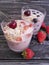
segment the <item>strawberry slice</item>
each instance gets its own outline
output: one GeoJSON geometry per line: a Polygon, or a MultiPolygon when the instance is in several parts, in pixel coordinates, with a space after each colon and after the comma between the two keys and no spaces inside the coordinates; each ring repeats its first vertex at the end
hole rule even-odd
{"type": "Polygon", "coordinates": [[[22,41],[22,38],[21,37],[17,37],[16,40],[17,41],[22,41]]]}
{"type": "Polygon", "coordinates": [[[24,58],[30,60],[28,59],[32,59],[35,54],[33,50],[32,52],[32,50],[28,48],[22,52],[22,55],[24,58]]]}
{"type": "Polygon", "coordinates": [[[24,25],[24,30],[26,30],[30,27],[27,25],[25,27],[24,25]]]}
{"type": "Polygon", "coordinates": [[[37,35],[37,38],[40,43],[44,41],[45,40],[47,35],[46,32],[43,31],[39,31],[37,35]]]}

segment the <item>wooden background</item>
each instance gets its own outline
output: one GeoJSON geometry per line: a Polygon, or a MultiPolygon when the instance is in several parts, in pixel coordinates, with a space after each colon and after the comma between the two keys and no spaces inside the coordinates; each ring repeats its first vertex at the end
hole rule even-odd
{"type": "MultiPolygon", "coordinates": [[[[22,58],[21,58],[20,54],[18,54],[14,52],[9,49],[6,41],[3,35],[3,33],[1,29],[0,27],[0,61],[14,61],[21,62],[19,61],[24,62],[26,62],[31,64],[34,63],[39,63],[43,62],[41,63],[45,62],[43,63],[47,62],[45,63],[49,62],[49,60],[45,60],[48,59],[49,59],[49,40],[48,42],[46,41],[45,40],[45,45],[39,45],[37,44],[33,46],[32,41],[31,42],[30,48],[34,50],[36,52],[36,56],[31,60],[28,61],[22,58]]],[[[0,0],[0,10],[6,14],[8,14],[9,17],[13,18],[14,17],[18,19],[19,17],[20,19],[20,13],[21,15],[20,11],[23,5],[26,6],[24,5],[28,5],[32,4],[30,5],[36,4],[34,5],[39,5],[45,8],[47,13],[46,15],[45,22],[48,26],[49,22],[49,0],[0,0]],[[17,16],[16,17],[16,15],[17,15],[17,16]]],[[[1,22],[1,21],[0,20],[0,22],[1,22]]],[[[35,42],[36,44],[36,41],[35,42]]]]}

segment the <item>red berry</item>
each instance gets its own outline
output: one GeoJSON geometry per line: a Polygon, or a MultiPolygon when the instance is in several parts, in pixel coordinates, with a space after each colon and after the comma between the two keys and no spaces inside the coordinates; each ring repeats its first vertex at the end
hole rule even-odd
{"type": "Polygon", "coordinates": [[[44,24],[43,22],[41,27],[43,28],[46,28],[45,22],[44,24]]]}
{"type": "Polygon", "coordinates": [[[22,52],[23,57],[26,59],[32,59],[32,58],[35,54],[31,49],[27,48],[26,50],[22,52]]]}
{"type": "Polygon", "coordinates": [[[39,31],[37,35],[37,38],[40,43],[44,41],[45,40],[47,35],[46,34],[44,31],[39,31]]]}
{"type": "Polygon", "coordinates": [[[46,26],[46,31],[48,35],[49,33],[49,26],[46,26]]]}
{"type": "Polygon", "coordinates": [[[8,25],[10,28],[15,29],[17,25],[15,21],[13,21],[8,24],[8,25]]]}
{"type": "Polygon", "coordinates": [[[28,10],[27,9],[24,13],[25,16],[30,16],[31,12],[28,10]]]}

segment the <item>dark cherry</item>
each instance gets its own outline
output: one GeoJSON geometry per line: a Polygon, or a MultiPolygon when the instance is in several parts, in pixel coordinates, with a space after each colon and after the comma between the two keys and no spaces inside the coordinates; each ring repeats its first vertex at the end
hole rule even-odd
{"type": "Polygon", "coordinates": [[[32,22],[37,23],[38,21],[35,17],[32,21],[32,22]]]}
{"type": "Polygon", "coordinates": [[[25,16],[30,16],[31,13],[30,10],[26,10],[24,13],[25,16]]]}
{"type": "Polygon", "coordinates": [[[14,21],[11,21],[8,25],[10,28],[15,29],[17,25],[18,24],[14,21]]]}

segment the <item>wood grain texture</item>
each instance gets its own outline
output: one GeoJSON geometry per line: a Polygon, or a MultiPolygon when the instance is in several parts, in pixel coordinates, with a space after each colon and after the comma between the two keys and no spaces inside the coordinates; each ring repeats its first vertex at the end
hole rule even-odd
{"type": "MultiPolygon", "coordinates": [[[[8,14],[9,17],[14,18],[15,16],[15,19],[19,19],[21,14],[21,11],[20,11],[22,7],[23,6],[28,5],[32,4],[30,5],[34,4],[39,6],[39,5],[45,8],[47,12],[47,14],[45,20],[46,25],[49,25],[49,0],[0,0],[0,10],[6,14],[8,14]],[[17,15],[17,16],[16,17],[16,15],[17,15]]],[[[7,44],[5,37],[4,38],[3,33],[1,29],[0,27],[0,61],[19,61],[23,62],[21,61],[26,62],[26,60],[22,58],[20,54],[18,53],[16,53],[10,50],[7,44]]],[[[29,63],[33,62],[32,63],[37,61],[38,64],[39,63],[43,61],[40,59],[49,59],[49,41],[47,42],[48,41],[43,42],[45,43],[45,45],[41,45],[36,42],[36,40],[32,40],[29,47],[36,52],[36,56],[31,60],[30,59],[29,63]],[[33,42],[33,41],[34,41],[34,45],[33,42]],[[47,45],[46,46],[46,44],[47,44],[47,45]],[[38,59],[39,60],[37,60],[37,59],[38,59]]],[[[49,62],[49,61],[44,60],[43,62],[49,62]]],[[[0,20],[0,22],[1,22],[1,21],[0,20]]],[[[27,62],[28,62],[28,61],[27,60],[27,62]]]]}

